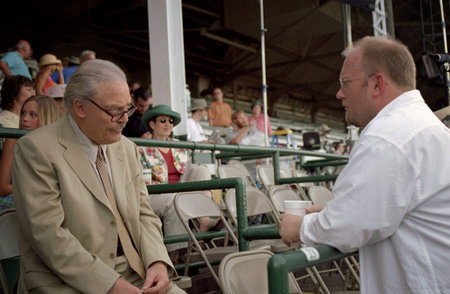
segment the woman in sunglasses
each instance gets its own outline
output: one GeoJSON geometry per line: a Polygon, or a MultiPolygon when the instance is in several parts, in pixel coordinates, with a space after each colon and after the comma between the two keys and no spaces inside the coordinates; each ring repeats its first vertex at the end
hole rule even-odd
{"type": "MultiPolygon", "coordinates": [[[[211,175],[208,168],[204,166],[192,164],[189,155],[188,150],[179,148],[157,147],[139,147],[139,151],[143,168],[144,179],[147,185],[156,184],[161,184],[207,180],[211,179],[211,175]]],[[[174,126],[180,123],[181,119],[180,114],[174,111],[167,105],[157,105],[143,114],[142,121],[145,126],[149,126],[153,133],[153,139],[174,141],[170,136],[174,126]]],[[[164,235],[168,236],[187,233],[177,215],[174,208],[173,199],[175,194],[159,194],[149,195],[151,207],[158,216],[163,219],[164,235]]],[[[199,228],[202,232],[207,231],[217,223],[217,221],[211,221],[209,217],[199,218],[199,228]]],[[[167,245],[169,253],[176,249],[186,247],[186,244],[177,243],[167,245]]],[[[202,191],[206,194],[211,197],[211,191],[202,191]]]]}

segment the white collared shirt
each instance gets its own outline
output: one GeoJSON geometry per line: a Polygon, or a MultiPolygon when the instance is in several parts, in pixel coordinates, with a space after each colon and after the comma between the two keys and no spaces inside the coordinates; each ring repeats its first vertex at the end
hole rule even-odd
{"type": "Polygon", "coordinates": [[[334,200],[329,201],[320,213],[305,215],[299,235],[306,244],[326,244],[347,252],[359,249],[361,269],[361,293],[450,293],[450,131],[433,114],[426,105],[418,90],[413,90],[402,94],[382,109],[363,131],[350,156],[349,162],[337,179],[333,191],[334,200]]]}

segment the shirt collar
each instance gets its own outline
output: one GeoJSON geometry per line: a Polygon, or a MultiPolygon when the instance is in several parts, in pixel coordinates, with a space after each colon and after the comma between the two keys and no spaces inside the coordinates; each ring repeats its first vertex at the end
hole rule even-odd
{"type": "MultiPolygon", "coordinates": [[[[96,161],[98,150],[98,145],[88,138],[80,129],[70,114],[68,114],[68,118],[70,123],[72,126],[79,143],[82,147],[87,156],[94,162],[96,161]]],[[[103,153],[106,158],[106,149],[107,145],[103,144],[105,145],[100,145],[103,151],[103,153]]]]}

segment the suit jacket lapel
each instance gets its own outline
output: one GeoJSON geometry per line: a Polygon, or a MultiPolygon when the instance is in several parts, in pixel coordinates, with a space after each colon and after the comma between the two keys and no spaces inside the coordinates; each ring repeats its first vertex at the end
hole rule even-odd
{"type": "Polygon", "coordinates": [[[95,197],[112,211],[110,204],[105,192],[98,179],[87,156],[79,143],[66,114],[62,119],[61,123],[58,129],[58,139],[61,145],[65,147],[64,157],[84,185],[93,195],[95,197]]]}

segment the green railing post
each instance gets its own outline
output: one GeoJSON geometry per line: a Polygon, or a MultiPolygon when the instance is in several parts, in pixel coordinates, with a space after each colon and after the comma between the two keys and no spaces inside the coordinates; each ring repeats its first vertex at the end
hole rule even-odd
{"type": "Polygon", "coordinates": [[[269,289],[269,294],[289,294],[289,289],[288,274],[289,272],[286,266],[286,262],[283,256],[275,255],[269,260],[268,265],[269,289]]]}
{"type": "Polygon", "coordinates": [[[272,159],[273,157],[273,161],[274,177],[274,184],[277,185],[280,178],[280,174],[279,159],[280,154],[278,150],[277,152],[274,153],[272,159]]]}

